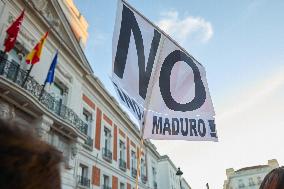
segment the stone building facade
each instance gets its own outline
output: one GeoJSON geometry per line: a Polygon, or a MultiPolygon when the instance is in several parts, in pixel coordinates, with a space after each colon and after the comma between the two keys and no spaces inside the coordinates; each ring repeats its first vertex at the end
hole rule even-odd
{"type": "Polygon", "coordinates": [[[176,175],[177,171],[177,169],[175,165],[172,161],[167,155],[162,155],[158,160],[159,180],[163,181],[164,182],[159,182],[158,188],[165,189],[163,188],[172,189],[190,189],[190,187],[189,185],[183,177],[181,176],[176,175]]]}
{"type": "MultiPolygon", "coordinates": [[[[41,139],[53,145],[62,152],[64,159],[62,166],[62,189],[76,188],[109,189],[133,189],[136,181],[138,149],[141,141],[139,131],[135,125],[121,108],[114,98],[109,94],[95,75],[83,51],[88,35],[87,29],[88,25],[71,0],[0,0],[0,50],[3,50],[3,45],[6,35],[5,31],[22,10],[25,9],[25,17],[14,49],[6,55],[0,53],[0,118],[12,120],[31,128],[41,139]],[[43,49],[40,62],[35,65],[29,77],[26,75],[30,65],[25,64],[25,56],[35,45],[46,31],[50,31],[43,49]],[[55,82],[43,90],[43,84],[51,62],[57,49],[59,54],[55,75],[55,82]]],[[[158,165],[161,157],[156,148],[150,141],[145,141],[141,158],[141,164],[139,180],[139,188],[155,189],[160,188],[160,172],[158,165]]]]}
{"type": "Polygon", "coordinates": [[[250,167],[246,167],[238,170],[236,171],[232,168],[230,168],[226,170],[227,180],[224,181],[224,185],[223,188],[226,189],[257,189],[259,188],[261,183],[264,178],[269,172],[275,168],[279,167],[278,161],[274,159],[272,160],[268,160],[268,164],[266,165],[259,165],[250,167]]]}
{"type": "Polygon", "coordinates": [[[188,183],[185,179],[186,178],[182,178],[181,181],[181,189],[191,189],[190,185],[188,183]]]}

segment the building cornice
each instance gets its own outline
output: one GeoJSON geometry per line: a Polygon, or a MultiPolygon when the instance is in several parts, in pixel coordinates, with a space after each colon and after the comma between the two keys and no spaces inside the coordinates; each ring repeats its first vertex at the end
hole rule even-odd
{"type": "MultiPolygon", "coordinates": [[[[62,11],[60,14],[59,8],[61,9],[60,5],[55,6],[54,3],[57,1],[50,1],[55,10],[58,15],[62,25],[70,35],[68,35],[74,46],[79,57],[76,56],[74,50],[66,44],[65,40],[63,39],[59,33],[51,24],[43,14],[38,10],[34,8],[34,6],[31,1],[26,0],[22,1],[29,9],[28,10],[33,13],[40,19],[42,23],[56,39],[58,43],[62,46],[75,61],[77,65],[78,66],[86,73],[93,73],[93,71],[83,51],[75,37],[75,35],[72,30],[70,24],[69,26],[69,22],[62,11]]],[[[13,1],[13,3],[17,3],[15,2],[13,1]]]]}
{"type": "Polygon", "coordinates": [[[158,161],[158,162],[162,162],[165,161],[169,162],[174,169],[177,170],[176,166],[175,165],[169,157],[168,155],[165,155],[161,156],[159,160],[158,161]]]}

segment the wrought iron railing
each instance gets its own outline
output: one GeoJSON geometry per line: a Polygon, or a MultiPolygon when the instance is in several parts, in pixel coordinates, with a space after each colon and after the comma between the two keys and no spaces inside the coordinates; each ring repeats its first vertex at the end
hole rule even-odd
{"type": "Polygon", "coordinates": [[[71,109],[63,104],[62,105],[62,101],[57,100],[50,94],[44,90],[42,91],[43,86],[38,83],[33,77],[27,75],[27,71],[20,68],[20,65],[15,62],[9,61],[2,56],[4,55],[0,55],[0,76],[15,83],[15,84],[24,89],[37,99],[50,111],[67,122],[71,124],[77,128],[81,132],[87,136],[88,125],[71,109]],[[24,83],[25,79],[27,81],[24,83]]]}
{"type": "Polygon", "coordinates": [[[86,144],[83,146],[87,146],[87,148],[92,150],[93,144],[93,139],[89,136],[88,135],[87,139],[84,144],[86,144]]]}
{"type": "Polygon", "coordinates": [[[102,155],[102,156],[106,161],[111,162],[112,162],[112,152],[107,148],[103,148],[102,155]]]}
{"type": "Polygon", "coordinates": [[[131,169],[131,173],[132,177],[136,178],[137,176],[137,170],[136,169],[132,167],[131,169]]]}
{"type": "Polygon", "coordinates": [[[78,175],[78,184],[85,187],[90,188],[90,179],[82,176],[80,175],[78,175]]]}

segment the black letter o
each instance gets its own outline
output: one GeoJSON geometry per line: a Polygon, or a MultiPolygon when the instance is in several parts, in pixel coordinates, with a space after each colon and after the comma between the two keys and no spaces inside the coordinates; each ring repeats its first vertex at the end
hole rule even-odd
{"type": "Polygon", "coordinates": [[[201,79],[200,72],[198,68],[191,58],[188,56],[183,52],[179,50],[175,50],[168,55],[164,61],[161,68],[159,81],[160,91],[163,99],[168,108],[172,110],[185,112],[188,111],[192,111],[197,109],[201,107],[204,103],[206,99],[206,93],[205,88],[201,79]],[[192,68],[194,76],[195,90],[195,96],[193,100],[185,104],[181,104],[175,101],[172,96],[170,90],[170,80],[171,72],[176,62],[178,62],[179,61],[183,61],[189,65],[192,68]]]}

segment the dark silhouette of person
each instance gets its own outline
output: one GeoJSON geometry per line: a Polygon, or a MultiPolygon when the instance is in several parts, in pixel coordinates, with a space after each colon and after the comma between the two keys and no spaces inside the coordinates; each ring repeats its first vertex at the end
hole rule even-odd
{"type": "Polygon", "coordinates": [[[60,164],[62,160],[62,156],[60,152],[50,145],[42,141],[33,134],[34,132],[28,128],[14,122],[6,122],[0,119],[0,189],[61,189],[60,164]]]}
{"type": "Polygon", "coordinates": [[[274,168],[270,173],[267,174],[261,184],[260,189],[284,189],[284,167],[274,168]]]}

